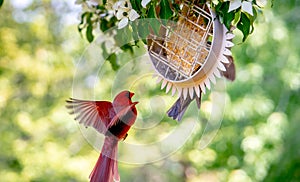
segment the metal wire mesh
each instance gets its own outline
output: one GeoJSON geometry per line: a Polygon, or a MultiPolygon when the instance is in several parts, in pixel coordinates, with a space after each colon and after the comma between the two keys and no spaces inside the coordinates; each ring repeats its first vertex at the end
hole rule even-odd
{"type": "Polygon", "coordinates": [[[213,22],[212,17],[206,4],[197,3],[194,1],[183,1],[179,15],[179,18],[177,22],[162,23],[160,30],[160,36],[153,33],[149,36],[148,47],[149,54],[155,68],[162,76],[172,81],[182,81],[190,78],[200,69],[204,66],[209,53],[211,49],[211,43],[213,36],[213,22]]]}

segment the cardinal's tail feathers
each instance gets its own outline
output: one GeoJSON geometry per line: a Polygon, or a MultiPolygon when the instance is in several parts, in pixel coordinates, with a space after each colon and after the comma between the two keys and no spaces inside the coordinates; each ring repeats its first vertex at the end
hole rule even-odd
{"type": "Polygon", "coordinates": [[[180,121],[187,108],[188,107],[182,108],[181,109],[180,100],[179,98],[167,112],[168,116],[174,119],[175,120],[180,121]]]}
{"type": "Polygon", "coordinates": [[[182,118],[191,101],[193,100],[189,98],[189,97],[185,99],[180,96],[177,100],[167,112],[168,116],[174,119],[175,120],[180,121],[182,118]]]}
{"type": "Polygon", "coordinates": [[[226,66],[226,71],[222,72],[223,76],[229,80],[232,81],[234,81],[236,76],[235,66],[234,61],[232,56],[227,56],[229,63],[224,64],[225,68],[226,66]]]}
{"type": "Polygon", "coordinates": [[[105,140],[101,153],[95,166],[93,170],[90,175],[90,182],[113,182],[120,181],[120,180],[117,163],[117,152],[118,140],[115,139],[117,138],[111,137],[106,137],[105,140]]]}

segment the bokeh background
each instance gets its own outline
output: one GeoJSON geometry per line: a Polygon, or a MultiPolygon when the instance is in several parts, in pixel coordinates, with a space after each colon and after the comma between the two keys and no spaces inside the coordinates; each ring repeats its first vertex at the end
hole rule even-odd
{"type": "MultiPolygon", "coordinates": [[[[122,181],[136,181],[159,182],[163,181],[212,182],[224,181],[239,182],[262,181],[300,181],[300,42],[300,0],[274,0],[272,8],[270,2],[258,19],[254,32],[244,44],[240,44],[240,39],[235,40],[236,45],[232,50],[236,61],[237,79],[232,83],[228,82],[225,96],[226,102],[222,126],[207,148],[199,150],[198,143],[205,121],[200,121],[196,131],[179,150],[161,160],[146,164],[137,164],[119,163],[119,169],[122,181]]],[[[78,32],[77,27],[79,20],[80,6],[75,6],[74,1],[48,0],[6,0],[0,10],[0,182],[29,181],[86,181],[98,157],[99,153],[86,140],[79,127],[65,108],[65,100],[72,95],[74,73],[88,43],[78,32]]],[[[149,136],[131,132],[129,140],[151,140],[166,129],[178,125],[167,118],[156,117],[154,111],[151,117],[161,120],[160,128],[154,128],[149,136]]],[[[116,74],[111,68],[109,63],[104,63],[107,74],[101,77],[108,86],[97,89],[100,98],[111,98],[111,86],[110,81],[116,74]]],[[[165,95],[154,82],[148,80],[148,86],[152,88],[149,92],[144,92],[144,100],[150,100],[157,95],[165,95]]],[[[211,101],[211,97],[208,93],[203,100],[203,111],[198,115],[205,116],[211,101]]],[[[82,78],[88,89],[91,77],[82,78]]],[[[193,112],[189,111],[186,118],[198,118],[193,112]]],[[[147,115],[147,106],[138,109],[147,115]]],[[[123,60],[118,59],[121,65],[123,60]]]]}

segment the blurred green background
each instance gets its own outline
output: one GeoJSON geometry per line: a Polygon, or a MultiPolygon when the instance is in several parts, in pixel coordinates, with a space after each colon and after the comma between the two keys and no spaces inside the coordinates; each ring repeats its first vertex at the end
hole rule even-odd
{"type": "MultiPolygon", "coordinates": [[[[275,0],[272,7],[266,7],[263,15],[260,15],[253,34],[244,44],[237,44],[233,49],[237,71],[237,78],[235,82],[227,84],[226,107],[222,125],[216,136],[206,149],[197,150],[199,135],[193,135],[183,147],[171,156],[157,162],[143,165],[118,164],[122,181],[142,181],[153,182],[170,181],[205,182],[229,181],[233,182],[268,181],[300,181],[300,35],[300,0],[275,0]]],[[[0,182],[33,181],[86,181],[99,155],[84,138],[77,125],[65,108],[65,99],[72,95],[73,74],[77,63],[88,44],[78,33],[77,28],[80,7],[74,5],[74,1],[46,0],[6,0],[0,10],[0,178],[0,182]]],[[[144,97],[151,97],[157,94],[163,94],[158,87],[151,92],[144,97]]],[[[105,94],[100,98],[109,98],[109,88],[104,88],[100,94],[105,94]]],[[[111,77],[115,74],[111,69],[109,63],[105,63],[111,77]]],[[[203,102],[203,111],[209,103],[209,99],[203,102]]],[[[162,125],[169,127],[177,124],[168,121],[169,125],[162,125]]],[[[139,138],[133,132],[131,140],[139,138]]],[[[193,117],[191,111],[187,117],[193,117]]]]}

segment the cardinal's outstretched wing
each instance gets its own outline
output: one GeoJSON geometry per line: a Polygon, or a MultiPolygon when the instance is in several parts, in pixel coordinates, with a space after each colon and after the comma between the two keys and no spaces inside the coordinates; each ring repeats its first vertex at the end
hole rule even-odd
{"type": "Polygon", "coordinates": [[[93,127],[99,132],[103,134],[105,134],[108,128],[113,117],[116,115],[111,102],[105,101],[94,101],[82,100],[71,98],[70,99],[65,102],[67,102],[66,107],[71,110],[70,114],[75,114],[75,120],[78,120],[80,124],[82,124],[87,127],[93,127]]]}

